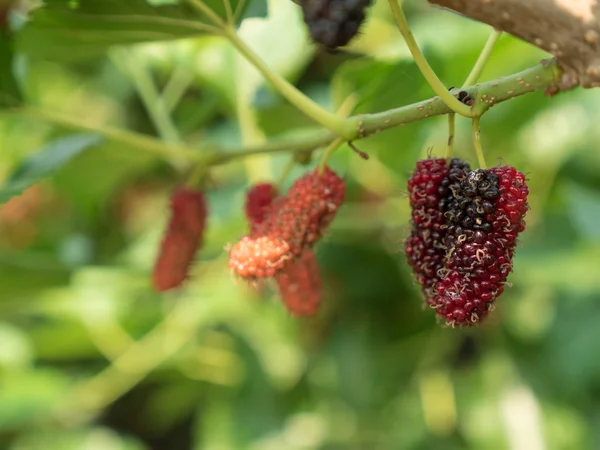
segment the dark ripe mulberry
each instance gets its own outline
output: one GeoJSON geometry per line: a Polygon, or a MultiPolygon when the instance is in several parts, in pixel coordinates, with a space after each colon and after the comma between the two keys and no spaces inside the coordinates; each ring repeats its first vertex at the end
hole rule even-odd
{"type": "Polygon", "coordinates": [[[207,214],[207,207],[204,192],[185,187],[181,187],[172,193],[170,205],[171,214],[154,267],[152,278],[154,289],[160,293],[180,286],[186,279],[188,275],[188,270],[198,249],[202,246],[207,214]]]}
{"type": "Polygon", "coordinates": [[[451,184],[449,193],[446,197],[443,206],[446,210],[446,215],[449,223],[467,229],[472,229],[485,230],[486,215],[494,212],[494,201],[499,197],[498,180],[496,174],[480,169],[464,173],[461,179],[451,184]]]}
{"type": "Polygon", "coordinates": [[[330,49],[334,49],[346,45],[358,32],[361,25],[365,18],[365,10],[370,4],[372,0],[301,0],[301,5],[305,23],[307,24],[310,35],[314,41],[330,49]]]}
{"type": "MultiPolygon", "coordinates": [[[[449,166],[448,175],[442,182],[439,188],[440,202],[439,200],[438,209],[444,213],[448,211],[450,202],[455,200],[453,193],[458,192],[460,189],[461,183],[470,171],[470,167],[468,163],[457,158],[452,158],[449,166]]],[[[460,197],[464,199],[461,195],[460,197]]]]}
{"type": "Polygon", "coordinates": [[[448,249],[445,261],[446,274],[435,286],[436,297],[430,303],[437,313],[454,326],[467,326],[479,323],[493,307],[495,299],[502,293],[508,276],[512,269],[512,263],[518,234],[525,229],[524,217],[528,209],[527,199],[528,189],[524,175],[513,167],[501,166],[484,171],[480,169],[469,173],[454,194],[454,199],[449,202],[449,221],[454,223],[448,226],[445,243],[448,249]],[[477,207],[474,224],[467,224],[465,217],[460,215],[460,198],[466,195],[465,191],[478,191],[465,210],[472,206],[477,207]]]}

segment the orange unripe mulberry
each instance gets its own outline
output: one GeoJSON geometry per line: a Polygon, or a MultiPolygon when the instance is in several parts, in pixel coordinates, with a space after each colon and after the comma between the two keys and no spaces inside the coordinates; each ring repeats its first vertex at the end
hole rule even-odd
{"type": "Polygon", "coordinates": [[[230,251],[229,266],[235,273],[244,279],[251,280],[258,278],[272,277],[278,271],[282,269],[287,262],[291,259],[290,248],[287,242],[272,236],[266,236],[252,237],[246,236],[234,245],[230,251]]]}
{"type": "Polygon", "coordinates": [[[197,251],[202,246],[207,214],[207,206],[204,192],[186,187],[180,187],[172,194],[170,206],[171,216],[161,244],[160,250],[154,268],[152,279],[155,290],[162,292],[181,286],[188,276],[188,272],[197,251]]]}

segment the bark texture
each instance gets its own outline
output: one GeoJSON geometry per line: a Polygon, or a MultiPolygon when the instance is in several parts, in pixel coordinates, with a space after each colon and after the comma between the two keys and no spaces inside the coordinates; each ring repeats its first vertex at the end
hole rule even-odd
{"type": "Polygon", "coordinates": [[[554,55],[564,72],[561,89],[567,89],[579,85],[586,88],[600,87],[600,11],[599,0],[427,0],[432,4],[447,8],[472,19],[485,23],[528,42],[554,55]]]}

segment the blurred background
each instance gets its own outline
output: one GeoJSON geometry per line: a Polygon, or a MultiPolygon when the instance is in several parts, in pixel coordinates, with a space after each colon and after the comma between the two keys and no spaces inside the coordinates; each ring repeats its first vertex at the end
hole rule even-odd
{"type": "MultiPolygon", "coordinates": [[[[7,179],[24,160],[64,139],[91,139],[95,130],[108,137],[0,208],[0,450],[147,450],[528,449],[600,449],[600,91],[579,89],[547,99],[541,91],[500,104],[482,118],[482,139],[489,166],[503,161],[530,175],[530,210],[507,289],[490,318],[477,329],[449,329],[438,325],[434,313],[425,309],[401,250],[408,231],[409,210],[404,188],[417,159],[445,152],[448,119],[439,117],[393,129],[356,142],[372,158],[365,162],[345,146],[336,152],[330,164],[347,179],[348,198],[317,252],[325,284],[324,305],[316,318],[298,320],[290,316],[272,289],[257,290],[231,278],[224,248],[247,232],[242,208],[246,189],[252,182],[276,180],[291,156],[285,153],[244,159],[213,168],[208,192],[210,212],[206,238],[186,287],[178,292],[160,295],[151,289],[150,274],[167,217],[168,194],[182,179],[174,169],[180,161],[163,157],[106,130],[122,129],[200,149],[212,144],[234,147],[276,138],[309,136],[319,128],[271,90],[223,38],[209,36],[96,50],[102,31],[91,37],[72,29],[62,45],[29,44],[33,33],[17,33],[13,70],[30,108],[21,113],[0,112],[0,177],[7,179]],[[89,127],[59,127],[58,112],[89,127]]],[[[410,58],[383,0],[373,5],[359,39],[338,53],[328,53],[310,43],[297,5],[288,0],[270,0],[268,16],[243,21],[240,36],[276,70],[321,104],[333,110],[352,92],[359,96],[358,112],[381,111],[434,96],[410,58]]],[[[416,0],[405,2],[408,19],[429,61],[446,85],[461,86],[491,30],[484,26],[416,0]]],[[[547,55],[511,37],[502,37],[481,79],[488,80],[529,68],[547,55]]],[[[468,121],[457,117],[456,154],[476,165],[468,121]]],[[[19,30],[33,1],[13,4],[12,27],[19,30]]],[[[311,168],[296,166],[284,185],[311,168]]]]}

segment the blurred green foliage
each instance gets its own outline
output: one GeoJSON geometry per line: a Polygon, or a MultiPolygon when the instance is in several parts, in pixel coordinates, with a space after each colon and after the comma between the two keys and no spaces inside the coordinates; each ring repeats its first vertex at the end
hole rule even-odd
{"type": "MultiPolygon", "coordinates": [[[[242,208],[246,186],[255,181],[276,179],[290,155],[255,156],[211,170],[210,213],[206,242],[187,285],[181,292],[159,295],[151,290],[149,276],[166,219],[167,195],[182,180],[167,160],[92,132],[108,125],[158,137],[153,112],[146,109],[139,83],[119,64],[111,45],[137,43],[127,49],[161,92],[164,107],[183,143],[198,149],[210,143],[231,145],[312,133],[317,127],[274,92],[222,37],[198,35],[162,19],[184,15],[176,1],[79,1],[86,13],[77,17],[67,1],[45,0],[50,9],[36,11],[26,23],[23,10],[12,9],[13,43],[0,33],[0,106],[13,106],[23,96],[27,105],[81,119],[92,127],[85,135],[55,126],[41,118],[8,110],[0,113],[0,174],[4,179],[3,201],[26,190],[0,208],[0,449],[20,450],[353,449],[600,449],[600,217],[600,92],[576,90],[549,99],[538,93],[510,100],[490,110],[482,119],[482,138],[489,163],[503,160],[530,174],[531,209],[508,288],[491,318],[479,329],[457,330],[437,326],[433,312],[424,310],[401,251],[410,214],[404,192],[408,171],[432,149],[438,155],[445,151],[447,119],[440,117],[382,132],[356,143],[372,157],[367,163],[343,146],[330,162],[347,180],[349,197],[318,252],[326,289],[324,307],[316,319],[293,320],[270,289],[260,292],[230,278],[223,248],[246,232],[242,208]]],[[[310,44],[298,6],[288,0],[270,0],[268,14],[254,1],[238,32],[276,70],[321,104],[334,110],[351,92],[359,95],[358,113],[381,111],[432,96],[393,24],[385,1],[374,4],[361,37],[345,51],[332,55],[310,44]]],[[[410,23],[431,64],[446,84],[462,85],[486,38],[488,28],[416,0],[405,2],[410,23]]],[[[481,79],[489,80],[533,66],[546,55],[507,35],[501,39],[481,79]]],[[[474,163],[467,120],[457,119],[456,153],[474,163]]],[[[296,166],[285,185],[308,168],[296,166]]]]}

